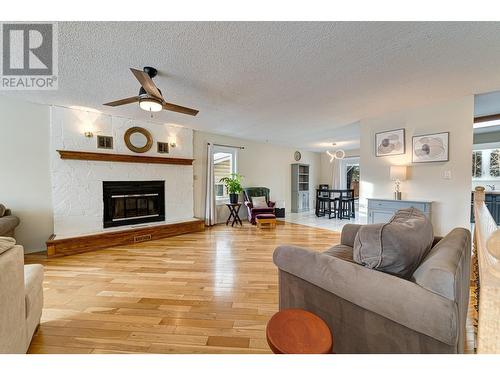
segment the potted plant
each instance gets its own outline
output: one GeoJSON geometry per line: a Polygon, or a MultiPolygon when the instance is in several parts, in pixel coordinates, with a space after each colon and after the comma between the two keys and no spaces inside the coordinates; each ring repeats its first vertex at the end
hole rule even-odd
{"type": "Polygon", "coordinates": [[[238,199],[239,193],[243,190],[241,184],[241,180],[242,176],[237,173],[233,173],[232,172],[231,177],[227,177],[221,178],[219,182],[224,183],[225,186],[229,194],[230,198],[230,203],[234,204],[238,203],[238,199]]]}

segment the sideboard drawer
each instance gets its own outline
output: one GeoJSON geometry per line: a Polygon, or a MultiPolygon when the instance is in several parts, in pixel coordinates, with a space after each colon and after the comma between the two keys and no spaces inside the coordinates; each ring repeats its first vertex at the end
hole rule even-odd
{"type": "Polygon", "coordinates": [[[393,214],[393,212],[385,211],[375,211],[375,210],[369,213],[369,223],[371,224],[386,223],[392,218],[393,214]]]}
{"type": "Polygon", "coordinates": [[[412,207],[420,210],[431,219],[431,212],[432,202],[428,201],[409,201],[399,200],[377,199],[368,199],[368,223],[372,224],[388,222],[395,212],[401,209],[412,207]]]}
{"type": "Polygon", "coordinates": [[[429,204],[422,202],[418,202],[392,201],[383,201],[375,200],[373,201],[369,200],[368,208],[378,209],[382,208],[384,209],[397,211],[398,210],[410,207],[416,208],[424,212],[428,211],[429,204]]]}

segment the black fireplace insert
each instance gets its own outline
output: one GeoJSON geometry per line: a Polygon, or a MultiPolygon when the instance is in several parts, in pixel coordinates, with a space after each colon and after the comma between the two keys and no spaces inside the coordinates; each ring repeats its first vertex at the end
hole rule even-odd
{"type": "Polygon", "coordinates": [[[103,181],[103,193],[104,209],[103,222],[104,228],[135,224],[161,221],[165,220],[165,181],[103,181]]]}

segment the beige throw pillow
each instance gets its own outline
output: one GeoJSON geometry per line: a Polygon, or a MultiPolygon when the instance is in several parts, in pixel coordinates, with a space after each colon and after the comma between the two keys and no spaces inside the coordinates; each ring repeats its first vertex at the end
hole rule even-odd
{"type": "Polygon", "coordinates": [[[261,196],[259,197],[252,197],[252,202],[253,208],[266,208],[268,207],[265,196],[261,196]]]}
{"type": "Polygon", "coordinates": [[[433,244],[433,229],[429,218],[416,208],[408,208],[397,211],[390,221],[385,224],[374,224],[362,226],[357,233],[354,244],[353,253],[354,261],[366,267],[406,278],[411,276],[433,244]]]}
{"type": "Polygon", "coordinates": [[[5,215],[6,211],[6,207],[2,204],[0,204],[0,217],[3,217],[5,215]]]}

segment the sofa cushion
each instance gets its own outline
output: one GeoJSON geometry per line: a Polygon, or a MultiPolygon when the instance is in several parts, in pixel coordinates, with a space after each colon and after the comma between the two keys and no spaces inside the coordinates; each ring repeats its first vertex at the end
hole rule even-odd
{"type": "Polygon", "coordinates": [[[352,247],[347,245],[340,244],[334,246],[327,250],[323,252],[323,254],[345,260],[350,262],[354,262],[353,257],[353,249],[352,247]]]}
{"type": "Polygon", "coordinates": [[[40,297],[41,295],[43,279],[43,266],[39,264],[34,264],[30,265],[25,265],[24,268],[25,297],[26,311],[26,319],[31,314],[36,306],[38,306],[40,297]]]}
{"type": "Polygon", "coordinates": [[[0,217],[3,217],[5,215],[6,211],[6,207],[2,204],[0,204],[0,217]]]}
{"type": "Polygon", "coordinates": [[[461,263],[461,259],[466,256],[466,252],[470,250],[470,234],[466,229],[456,228],[434,246],[412,275],[411,280],[426,289],[452,300],[456,300],[458,296],[457,286],[462,282],[457,279],[459,272],[457,272],[461,263]]]}
{"type": "Polygon", "coordinates": [[[260,213],[260,214],[255,215],[256,219],[276,219],[276,216],[274,214],[268,213],[260,213]]]}
{"type": "Polygon", "coordinates": [[[252,197],[252,203],[254,208],[266,208],[268,207],[265,196],[260,196],[258,197],[252,197]]]}
{"type": "Polygon", "coordinates": [[[388,223],[362,226],[358,231],[354,242],[353,257],[354,261],[364,266],[409,279],[431,247],[434,239],[432,225],[429,219],[420,211],[414,208],[398,210],[388,223]]]}
{"type": "Polygon", "coordinates": [[[14,238],[8,237],[0,237],[0,254],[10,249],[15,246],[16,242],[14,238]]]}

